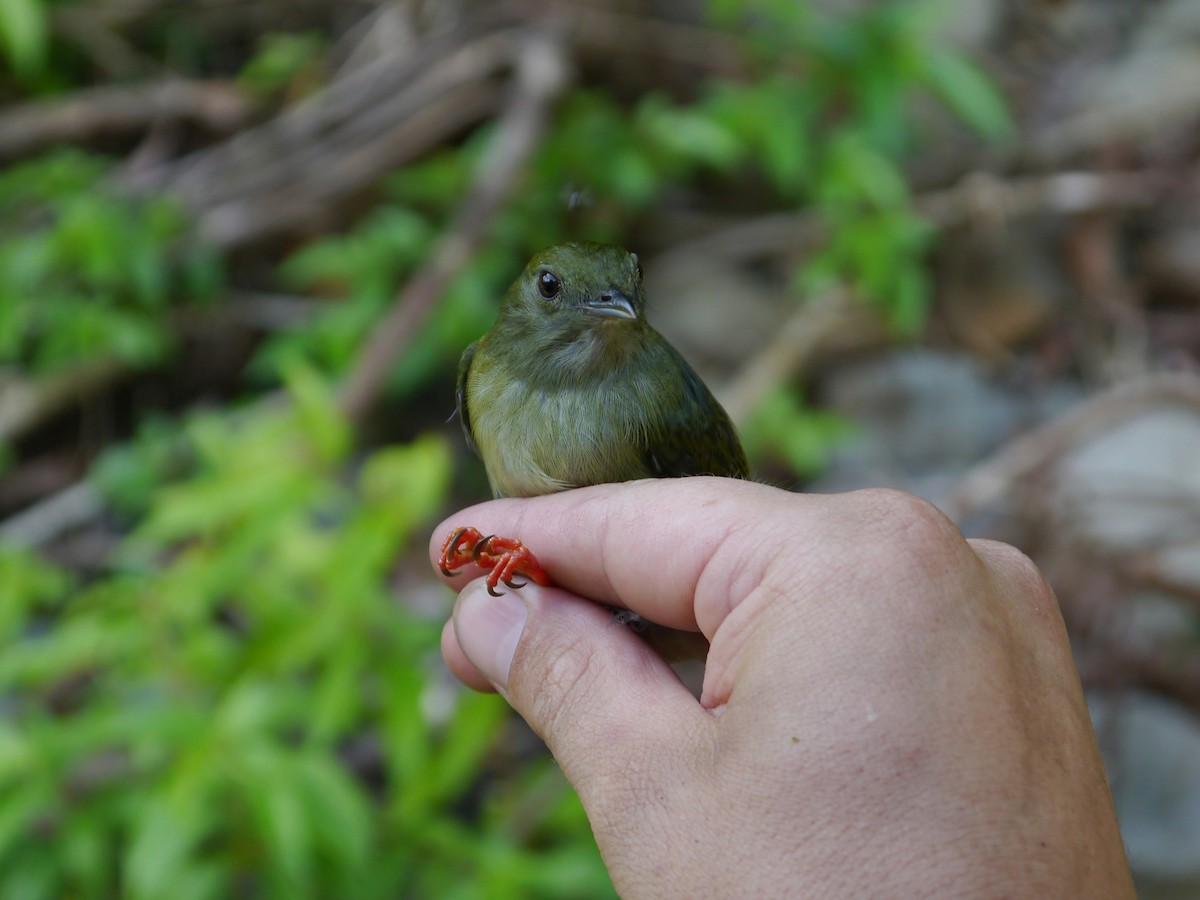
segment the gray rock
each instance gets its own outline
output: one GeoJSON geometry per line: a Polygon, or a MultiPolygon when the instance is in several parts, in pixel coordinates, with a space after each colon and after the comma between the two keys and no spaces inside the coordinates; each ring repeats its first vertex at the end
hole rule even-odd
{"type": "Polygon", "coordinates": [[[1014,399],[987,381],[970,358],[914,349],[875,358],[843,369],[827,382],[826,406],[861,423],[864,437],[846,452],[864,459],[885,458],[912,473],[961,469],[999,443],[1012,430],[1021,413],[1014,399]]]}
{"type": "Polygon", "coordinates": [[[1113,425],[1109,431],[1067,453],[1057,466],[1054,510],[1058,527],[1070,530],[1088,542],[1119,552],[1153,552],[1162,573],[1200,587],[1200,414],[1183,406],[1150,410],[1113,425]]]}
{"type": "Polygon", "coordinates": [[[857,435],[834,451],[827,472],[807,489],[821,492],[885,485],[909,490],[939,505],[948,498],[962,473],[1019,432],[1057,414],[1077,401],[1078,389],[1063,385],[1052,390],[1016,389],[989,378],[974,358],[913,348],[896,351],[839,367],[825,378],[820,405],[855,422],[857,435]]]}
{"type": "Polygon", "coordinates": [[[1147,694],[1094,692],[1087,698],[1108,770],[1123,838],[1143,896],[1200,896],[1200,726],[1188,712],[1163,699],[1147,694]]]}

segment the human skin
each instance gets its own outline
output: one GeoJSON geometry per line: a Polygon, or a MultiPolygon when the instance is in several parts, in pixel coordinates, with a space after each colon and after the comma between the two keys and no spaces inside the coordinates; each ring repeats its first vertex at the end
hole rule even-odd
{"type": "Polygon", "coordinates": [[[1032,563],[1009,545],[965,539],[933,506],[902,492],[874,490],[838,495],[802,495],[732,479],[684,478],[602,485],[530,499],[490,501],[455,514],[432,535],[431,560],[453,523],[469,521],[486,533],[519,537],[535,551],[558,587],[527,586],[494,599],[464,573],[445,580],[461,591],[441,643],[446,662],[459,679],[477,690],[498,690],[546,742],[582,800],[615,887],[623,897],[1134,897],[1101,760],[1055,596],[1032,563]],[[657,623],[702,633],[711,643],[699,702],[643,641],[600,604],[624,606],[657,623]]]}

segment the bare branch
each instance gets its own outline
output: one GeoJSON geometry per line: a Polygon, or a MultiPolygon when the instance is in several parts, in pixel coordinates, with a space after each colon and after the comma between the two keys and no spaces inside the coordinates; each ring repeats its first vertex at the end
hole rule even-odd
{"type": "Polygon", "coordinates": [[[1020,484],[1058,459],[1065,451],[1127,416],[1162,405],[1183,404],[1200,408],[1200,376],[1183,373],[1163,373],[1146,376],[1114,387],[1087,400],[1067,414],[1015,439],[964,475],[946,508],[947,514],[958,520],[993,503],[1017,490],[1020,484]]]}
{"type": "Polygon", "coordinates": [[[198,219],[201,237],[227,250],[301,228],[310,231],[331,216],[344,200],[370,187],[382,176],[491,115],[503,102],[495,79],[512,63],[519,30],[512,27],[465,38],[462,29],[424,39],[418,47],[388,48],[373,60],[360,62],[319,93],[257,127],[241,131],[232,139],[184,158],[125,172],[119,181],[127,190],[175,193],[198,219]]]}
{"type": "Polygon", "coordinates": [[[10,546],[27,547],[44,546],[68,531],[91,522],[104,511],[104,502],[90,482],[83,480],[52,494],[30,507],[0,523],[0,542],[10,546]]]}
{"type": "Polygon", "coordinates": [[[248,122],[255,112],[256,104],[231,82],[170,80],[165,82],[123,86],[107,86],[85,89],[59,99],[31,102],[0,113],[0,161],[28,156],[55,144],[86,142],[97,138],[141,132],[163,119],[196,122],[213,131],[222,133],[236,130],[248,122]]]}
{"type": "Polygon", "coordinates": [[[65,410],[82,398],[100,391],[121,379],[128,369],[113,359],[100,359],[93,362],[81,364],[59,374],[34,381],[16,377],[0,380],[0,443],[12,440],[49,418],[65,410]]]}
{"type": "MultiPolygon", "coordinates": [[[[1180,182],[1159,171],[1149,170],[1141,172],[1066,172],[1006,180],[980,171],[966,176],[955,187],[921,194],[913,198],[914,210],[941,228],[959,227],[978,221],[1006,221],[1040,214],[1071,215],[1104,210],[1141,209],[1151,207],[1169,194],[1181,190],[1180,182]]],[[[819,242],[825,235],[824,223],[812,212],[772,214],[748,218],[673,247],[669,252],[671,256],[691,254],[735,260],[763,258],[806,249],[819,242]]]]}
{"type": "Polygon", "coordinates": [[[545,32],[535,29],[526,33],[515,47],[516,63],[514,93],[453,222],[422,269],[404,287],[362,351],[341,394],[341,407],[351,419],[360,420],[373,404],[394,361],[414,335],[452,277],[477,251],[491,222],[512,191],[523,166],[541,138],[551,105],[567,84],[567,69],[560,41],[545,32]]]}
{"type": "Polygon", "coordinates": [[[796,377],[823,351],[836,341],[843,341],[851,334],[858,347],[883,343],[886,339],[886,330],[878,316],[853,302],[845,288],[838,288],[828,294],[799,306],[775,333],[773,339],[745,366],[734,380],[718,393],[721,403],[735,422],[744,423],[771,389],[796,377]]]}

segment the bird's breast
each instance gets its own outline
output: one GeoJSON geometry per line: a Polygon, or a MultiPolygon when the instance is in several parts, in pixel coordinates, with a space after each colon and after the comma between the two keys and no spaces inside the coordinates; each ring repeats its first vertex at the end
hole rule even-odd
{"type": "Polygon", "coordinates": [[[534,496],[592,484],[635,479],[649,475],[640,447],[644,446],[644,425],[638,411],[638,384],[627,384],[617,389],[542,387],[515,378],[502,388],[488,392],[477,383],[469,384],[472,431],[496,496],[534,496]]]}

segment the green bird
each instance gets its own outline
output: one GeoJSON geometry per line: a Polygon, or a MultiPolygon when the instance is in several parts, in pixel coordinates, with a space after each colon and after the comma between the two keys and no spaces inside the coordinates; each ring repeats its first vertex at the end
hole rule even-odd
{"type": "MultiPolygon", "coordinates": [[[[535,255],[505,294],[495,325],[463,353],[457,377],[457,408],[468,445],[481,457],[496,497],[528,497],[589,485],[646,478],[709,475],[748,478],[746,456],[730,418],[689,364],[645,319],[641,268],[636,255],[618,247],[592,243],[572,243],[551,247],[535,255]]],[[[488,589],[518,572],[542,581],[526,550],[520,562],[511,558],[518,541],[483,537],[470,528],[453,531],[443,548],[442,568],[445,573],[471,561],[493,569],[488,589]]]]}
{"type": "Polygon", "coordinates": [[[592,243],[575,243],[552,247],[537,254],[505,294],[495,326],[464,352],[458,371],[457,406],[467,442],[483,459],[494,494],[522,498],[588,485],[647,478],[706,474],[748,478],[746,457],[730,419],[690,365],[646,320],[638,256],[621,248],[592,243]]]}

